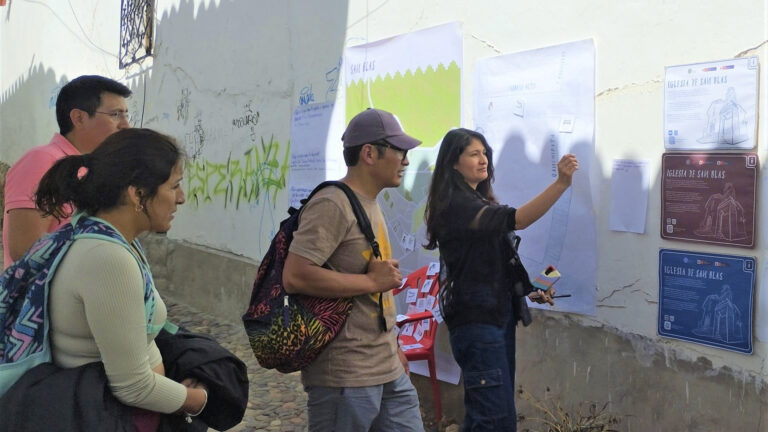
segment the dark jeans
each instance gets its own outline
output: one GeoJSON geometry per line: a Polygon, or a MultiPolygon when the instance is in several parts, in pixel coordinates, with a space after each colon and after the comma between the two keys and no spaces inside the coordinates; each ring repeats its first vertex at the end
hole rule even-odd
{"type": "Polygon", "coordinates": [[[496,431],[515,432],[517,427],[514,398],[515,348],[515,320],[510,320],[503,328],[487,324],[463,324],[450,331],[450,339],[453,355],[463,372],[465,415],[462,432],[496,431]]]}

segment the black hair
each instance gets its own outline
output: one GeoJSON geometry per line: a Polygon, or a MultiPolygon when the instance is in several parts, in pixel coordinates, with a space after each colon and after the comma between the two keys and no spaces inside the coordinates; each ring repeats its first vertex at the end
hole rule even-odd
{"type": "Polygon", "coordinates": [[[112,93],[127,98],[132,94],[132,91],[126,86],[114,80],[104,77],[96,75],[84,75],[74,79],[62,87],[58,95],[56,103],[56,115],[61,135],[66,135],[72,130],[74,126],[69,115],[72,109],[79,109],[87,112],[90,117],[94,116],[96,111],[101,103],[101,96],[103,92],[112,93]]]}
{"type": "MultiPolygon", "coordinates": [[[[356,166],[359,161],[360,152],[365,144],[346,148],[343,149],[343,154],[346,166],[351,167],[356,166]]],[[[383,158],[388,144],[384,141],[378,141],[369,143],[376,147],[379,159],[383,158]]]]}
{"type": "Polygon", "coordinates": [[[478,132],[462,128],[458,128],[448,132],[443,139],[438,154],[431,180],[425,213],[425,218],[428,244],[424,248],[432,250],[438,246],[435,234],[439,229],[439,224],[446,219],[440,215],[449,204],[454,194],[458,192],[462,192],[476,196],[490,203],[498,203],[491,186],[494,179],[494,169],[492,160],[492,150],[483,135],[478,132]],[[472,139],[476,139],[484,146],[488,160],[487,169],[487,177],[477,185],[474,190],[465,182],[463,175],[454,168],[464,150],[471,144],[472,139]]]}
{"type": "Polygon", "coordinates": [[[130,128],[121,130],[111,135],[91,154],[68,156],[56,162],[40,181],[36,195],[36,206],[47,216],[52,215],[59,219],[69,217],[66,206],[71,205],[92,215],[102,210],[108,210],[120,205],[124,193],[130,185],[140,190],[142,206],[156,194],[159,186],[168,180],[174,168],[183,158],[183,153],[173,138],[149,129],[130,128]]]}

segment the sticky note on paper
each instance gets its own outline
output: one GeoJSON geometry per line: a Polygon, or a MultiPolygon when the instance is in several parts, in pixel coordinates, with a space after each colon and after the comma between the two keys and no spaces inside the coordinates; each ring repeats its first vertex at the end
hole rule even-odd
{"type": "Polygon", "coordinates": [[[403,234],[401,238],[401,245],[406,252],[409,252],[414,250],[415,244],[415,237],[411,235],[407,234],[403,234]]]}
{"type": "Polygon", "coordinates": [[[438,273],[440,269],[440,263],[438,262],[431,262],[428,267],[426,275],[430,276],[434,275],[438,273]]]}
{"type": "Polygon", "coordinates": [[[563,115],[560,120],[559,132],[564,133],[572,133],[574,129],[575,117],[572,115],[563,115]]]}
{"type": "Polygon", "coordinates": [[[437,323],[442,323],[443,319],[439,305],[438,303],[432,310],[432,312],[433,316],[437,323]]]}
{"type": "Polygon", "coordinates": [[[416,308],[417,312],[423,312],[426,310],[426,306],[425,305],[426,300],[425,298],[421,298],[416,300],[416,308]]]}
{"type": "Polygon", "coordinates": [[[431,319],[425,319],[421,321],[421,326],[424,332],[425,332],[429,331],[431,319]]]}
{"type": "Polygon", "coordinates": [[[413,323],[409,323],[404,325],[401,332],[400,333],[401,335],[410,336],[414,333],[414,328],[413,323]]]}
{"type": "Polygon", "coordinates": [[[424,293],[428,292],[432,289],[431,288],[433,281],[432,279],[427,279],[423,284],[421,288],[421,292],[424,293]]]}
{"type": "Polygon", "coordinates": [[[404,345],[401,347],[403,351],[407,351],[413,349],[421,348],[424,347],[420,344],[411,344],[409,345],[404,345]]]}
{"type": "Polygon", "coordinates": [[[414,288],[406,290],[406,303],[412,303],[416,301],[417,299],[418,294],[418,290],[414,288]]]}
{"type": "Polygon", "coordinates": [[[428,296],[427,298],[426,296],[425,307],[426,309],[431,310],[432,310],[435,305],[435,300],[437,299],[433,296],[428,296]]]}
{"type": "Polygon", "coordinates": [[[413,336],[414,340],[419,341],[423,338],[424,330],[420,324],[418,325],[417,325],[413,332],[413,336]]]}

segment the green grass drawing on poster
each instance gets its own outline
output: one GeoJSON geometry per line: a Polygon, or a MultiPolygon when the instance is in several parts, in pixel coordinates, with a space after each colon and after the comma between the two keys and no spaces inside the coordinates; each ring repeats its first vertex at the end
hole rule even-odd
{"type": "Polygon", "coordinates": [[[346,86],[346,118],[347,124],[354,115],[371,106],[394,113],[399,119],[407,133],[423,141],[423,147],[433,147],[439,144],[446,132],[451,128],[460,126],[460,69],[454,61],[446,68],[441,63],[436,70],[430,65],[424,72],[420,68],[413,72],[409,70],[404,74],[397,72],[393,77],[388,74],[383,77],[379,76],[370,82],[370,103],[368,96],[368,84],[361,79],[346,86]]]}

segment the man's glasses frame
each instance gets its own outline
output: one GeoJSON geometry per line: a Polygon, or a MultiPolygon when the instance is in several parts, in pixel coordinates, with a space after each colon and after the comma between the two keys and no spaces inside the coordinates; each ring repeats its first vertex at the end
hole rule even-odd
{"type": "Polygon", "coordinates": [[[131,117],[130,113],[126,111],[119,111],[109,112],[95,111],[95,113],[97,113],[107,115],[113,118],[116,122],[120,122],[123,119],[127,120],[125,121],[130,121],[131,117]]]}
{"type": "Polygon", "coordinates": [[[400,160],[403,161],[407,156],[408,150],[404,150],[397,147],[391,144],[385,140],[382,140],[371,143],[371,144],[376,146],[388,148],[392,149],[395,152],[399,155],[400,155],[400,160]]]}

